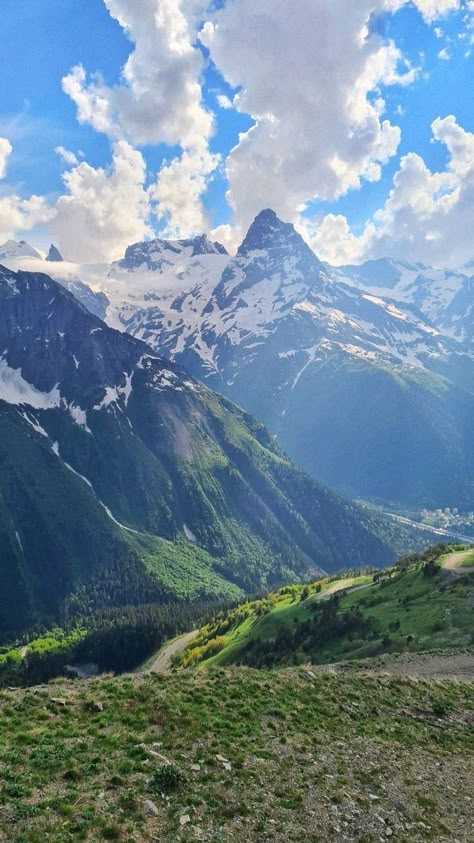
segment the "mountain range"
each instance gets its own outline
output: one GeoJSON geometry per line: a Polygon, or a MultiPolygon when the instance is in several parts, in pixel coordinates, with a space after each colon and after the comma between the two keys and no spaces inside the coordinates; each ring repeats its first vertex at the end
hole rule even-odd
{"type": "Polygon", "coordinates": [[[0,634],[11,635],[38,621],[45,623],[78,611],[157,600],[193,599],[209,595],[233,597],[326,570],[359,563],[384,564],[394,557],[392,546],[374,517],[323,488],[290,462],[261,423],[134,337],[112,329],[46,274],[0,268],[0,573],[0,634]]]}
{"type": "MultiPolygon", "coordinates": [[[[385,259],[356,266],[332,267],[320,261],[291,224],[282,223],[271,209],[259,213],[234,257],[204,236],[178,241],[158,239],[130,245],[122,259],[110,265],[79,266],[60,261],[48,263],[48,271],[69,288],[90,310],[114,327],[132,334],[262,420],[292,458],[319,480],[346,495],[406,507],[471,506],[474,498],[474,437],[471,430],[474,413],[474,365],[473,330],[474,278],[468,274],[385,259]]],[[[33,257],[18,257],[13,246],[8,266],[38,266],[33,257]]]]}

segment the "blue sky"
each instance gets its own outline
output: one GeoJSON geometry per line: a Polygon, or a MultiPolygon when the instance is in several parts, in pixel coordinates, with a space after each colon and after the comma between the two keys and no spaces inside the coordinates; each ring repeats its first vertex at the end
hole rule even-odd
{"type": "MultiPolygon", "coordinates": [[[[421,15],[425,8],[407,2],[395,13],[381,13],[384,0],[374,0],[371,29],[379,47],[391,44],[400,52],[400,72],[415,71],[411,84],[380,81],[364,95],[369,103],[382,97],[385,103],[379,122],[386,120],[402,131],[397,149],[385,157],[378,180],[368,180],[361,164],[350,163],[360,183],[355,186],[343,181],[335,188],[325,188],[324,157],[332,155],[330,136],[324,149],[315,146],[314,156],[321,160],[320,168],[308,177],[308,194],[304,196],[304,177],[297,189],[294,184],[295,165],[287,166],[293,150],[275,140],[274,158],[262,154],[266,138],[239,145],[239,134],[267,121],[261,103],[265,98],[265,78],[258,62],[260,52],[266,59],[269,111],[280,126],[296,116],[295,131],[299,140],[318,116],[308,113],[311,96],[302,97],[301,114],[292,112],[291,88],[282,84],[282,99],[290,93],[289,102],[278,112],[279,75],[295,72],[295,92],[305,84],[304,69],[285,64],[284,53],[273,55],[258,29],[265,25],[265,13],[277,17],[281,2],[235,0],[245,21],[238,33],[231,32],[238,18],[222,2],[203,12],[204,3],[198,3],[200,19],[185,19],[191,0],[175,0],[176,21],[169,0],[3,0],[0,39],[2,83],[0,87],[0,136],[12,145],[5,178],[0,182],[0,197],[13,195],[26,201],[35,193],[56,212],[57,199],[72,189],[63,184],[64,168],[55,148],[62,147],[75,153],[78,164],[85,162],[94,169],[111,167],[114,144],[122,138],[143,157],[147,172],[141,188],[145,191],[158,179],[163,162],[178,160],[187,149],[206,185],[179,219],[180,203],[159,187],[145,222],[143,209],[133,233],[143,230],[145,236],[160,230],[182,234],[200,223],[237,243],[260,199],[245,201],[253,183],[229,185],[229,172],[234,169],[234,180],[257,166],[257,189],[263,205],[273,203],[281,214],[297,221],[299,203],[306,203],[301,218],[316,226],[328,216],[327,227],[334,217],[346,219],[352,238],[362,238],[373,215],[384,206],[404,155],[416,152],[432,173],[446,171],[451,155],[445,143],[433,143],[431,123],[452,114],[465,133],[474,133],[473,59],[469,13],[473,11],[466,0],[433,0],[431,17],[421,15]],[[156,51],[146,32],[139,33],[141,6],[144,18],[152,6],[168,8],[168,32],[186,22],[189,41],[189,59],[183,72],[200,84],[200,99],[193,140],[184,139],[177,128],[172,139],[160,134],[159,120],[153,128],[151,142],[143,142],[142,133],[129,125],[125,111],[111,130],[99,130],[93,119],[78,121],[78,103],[64,92],[61,80],[80,64],[88,74],[82,90],[90,97],[97,92],[114,102],[114,88],[124,86],[120,73],[133,50],[144,50],[156,64],[156,75],[151,74],[150,96],[163,81],[159,69],[165,34],[157,32],[156,51]],[[222,108],[216,96],[232,96],[241,89],[244,105],[222,108]],[[208,18],[221,26],[198,43],[200,27],[208,18]],[[213,113],[213,129],[205,130],[202,147],[198,139],[203,115],[213,113]],[[122,19],[130,14],[130,38],[125,34],[122,19]],[[255,35],[255,53],[245,52],[251,36],[255,35]],[[218,164],[202,160],[206,154],[221,156],[218,164]],[[274,185],[279,168],[286,184],[274,185]],[[254,22],[248,9],[262,13],[254,22]],[[274,60],[274,77],[267,71],[274,60]],[[286,187],[289,201],[280,198],[286,187]],[[97,71],[101,80],[90,81],[97,71]]],[[[314,23],[315,52],[320,48],[316,33],[319,20],[324,21],[324,0],[315,0],[307,6],[315,20],[308,20],[308,40],[314,23]]],[[[56,235],[55,221],[33,220],[33,237],[45,242],[56,235]]],[[[0,210],[0,234],[29,236],[28,230],[11,231],[0,210]]],[[[321,57],[321,71],[330,99],[332,65],[326,68],[321,57]]],[[[353,239],[347,255],[375,248],[353,239]]],[[[311,156],[311,134],[302,141],[302,160],[311,156]]],[[[332,20],[327,31],[338,36],[337,21],[332,20]]],[[[109,250],[121,249],[122,241],[117,235],[109,250]]],[[[317,62],[311,68],[316,88],[319,68],[317,62]]],[[[186,182],[180,180],[176,189],[183,193],[186,182]]],[[[367,160],[377,156],[368,146],[367,160]]],[[[347,137],[340,147],[347,156],[347,137]]],[[[65,226],[60,224],[57,230],[65,237],[65,226]]],[[[190,105],[183,94],[183,107],[190,105]]]]}
{"type": "MultiPolygon", "coordinates": [[[[21,14],[18,0],[3,0],[0,45],[3,78],[0,99],[0,132],[10,139],[15,148],[9,167],[9,181],[21,185],[25,195],[60,192],[62,188],[61,171],[55,149],[58,145],[82,151],[86,160],[94,166],[106,166],[110,159],[110,144],[107,137],[76,121],[76,107],[62,90],[61,80],[73,66],[79,63],[93,71],[99,71],[109,85],[119,82],[122,67],[133,48],[119,24],[110,16],[102,0],[21,0],[21,14]]],[[[214,91],[229,91],[228,85],[210,64],[205,70],[204,102],[211,108],[218,111],[217,133],[212,140],[212,149],[226,155],[235,144],[239,132],[247,129],[253,122],[249,116],[218,108],[214,91]]],[[[225,200],[225,179],[218,179],[211,182],[206,200],[215,210],[217,224],[229,216],[225,200]]],[[[164,158],[170,157],[176,148],[159,145],[145,148],[144,153],[151,172],[156,171],[164,158]]]]}
{"type": "Polygon", "coordinates": [[[402,49],[405,56],[423,69],[419,79],[410,87],[395,86],[385,90],[387,114],[402,130],[402,139],[396,156],[384,167],[383,177],[378,183],[366,183],[360,191],[350,192],[335,203],[313,203],[312,208],[319,208],[323,212],[329,210],[346,215],[356,231],[360,230],[366,220],[383,202],[388,192],[402,156],[409,152],[417,152],[433,170],[441,170],[446,166],[447,150],[442,144],[432,142],[431,123],[439,116],[455,114],[460,124],[468,131],[474,131],[474,87],[472,83],[474,66],[474,55],[465,58],[466,44],[457,38],[460,32],[459,17],[452,15],[440,22],[444,34],[442,38],[435,37],[434,27],[427,26],[416,9],[409,5],[392,17],[387,17],[386,32],[402,49]],[[439,51],[448,43],[450,58],[446,60],[438,58],[439,51]]]}

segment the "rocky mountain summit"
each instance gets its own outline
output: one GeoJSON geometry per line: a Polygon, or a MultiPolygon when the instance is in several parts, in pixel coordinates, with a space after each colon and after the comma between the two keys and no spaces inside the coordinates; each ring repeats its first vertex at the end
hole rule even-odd
{"type": "Polygon", "coordinates": [[[63,262],[63,258],[57,247],[53,244],[51,244],[45,261],[52,262],[63,262]]]}

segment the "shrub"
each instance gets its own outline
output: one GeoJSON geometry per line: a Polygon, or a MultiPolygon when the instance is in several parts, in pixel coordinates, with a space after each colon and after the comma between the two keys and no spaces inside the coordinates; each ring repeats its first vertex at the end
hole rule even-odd
{"type": "Polygon", "coordinates": [[[179,767],[173,763],[168,764],[163,764],[159,766],[154,770],[150,783],[151,789],[157,792],[167,792],[179,789],[186,779],[184,772],[179,767]]]}

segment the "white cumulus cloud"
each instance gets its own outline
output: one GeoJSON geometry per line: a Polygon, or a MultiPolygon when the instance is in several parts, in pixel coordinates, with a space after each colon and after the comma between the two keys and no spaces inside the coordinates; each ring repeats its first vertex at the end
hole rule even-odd
{"type": "MultiPolygon", "coordinates": [[[[14,237],[19,233],[28,231],[37,225],[49,222],[55,213],[44,197],[34,195],[24,199],[15,193],[0,195],[0,242],[14,237]]],[[[5,138],[0,138],[0,180],[6,177],[8,160],[13,150],[11,143],[5,138]]]]}
{"type": "Polygon", "coordinates": [[[217,168],[221,156],[210,153],[206,148],[199,150],[185,150],[182,155],[163,165],[159,173],[155,184],[149,190],[150,197],[156,204],[155,213],[159,220],[165,224],[165,235],[172,237],[180,237],[198,233],[208,229],[208,225],[203,208],[201,198],[207,187],[210,174],[217,168]]]}
{"type": "Polygon", "coordinates": [[[69,150],[62,146],[57,146],[55,149],[56,155],[57,153],[66,166],[76,166],[79,162],[78,158],[75,153],[69,150]]]}
{"type": "Polygon", "coordinates": [[[300,228],[308,241],[322,256],[335,263],[341,263],[385,256],[390,256],[415,262],[420,261],[437,266],[463,266],[473,258],[472,233],[474,225],[474,134],[466,131],[458,124],[454,115],[438,118],[432,124],[433,139],[446,145],[449,157],[446,168],[439,172],[432,172],[421,157],[414,153],[405,154],[393,181],[393,186],[385,204],[368,223],[360,236],[353,235],[345,216],[328,215],[322,220],[300,220],[300,228]]]}
{"type": "Polygon", "coordinates": [[[125,247],[130,243],[145,238],[150,232],[147,221],[150,211],[149,198],[144,186],[146,171],[143,155],[124,140],[118,140],[114,146],[112,164],[109,169],[91,167],[88,163],[82,162],[72,169],[64,172],[63,179],[68,192],[58,199],[56,206],[56,216],[52,224],[52,230],[62,253],[68,260],[96,262],[112,260],[121,256],[125,247]]]}
{"type": "Polygon", "coordinates": [[[0,196],[0,242],[14,237],[21,233],[30,231],[35,226],[46,223],[53,219],[55,212],[44,197],[34,195],[25,199],[15,194],[0,196]]]}
{"type": "Polygon", "coordinates": [[[451,12],[461,8],[461,0],[412,0],[422,14],[426,21],[430,23],[439,18],[451,12]]]}
{"type": "Polygon", "coordinates": [[[234,0],[213,14],[201,31],[200,39],[209,49],[213,60],[229,84],[238,91],[233,105],[254,118],[255,125],[239,139],[225,162],[229,187],[227,198],[235,213],[239,235],[262,207],[271,206],[281,215],[291,219],[300,205],[314,197],[333,199],[352,189],[357,189],[363,180],[380,179],[382,165],[396,153],[400,140],[400,130],[384,116],[383,85],[408,85],[415,79],[415,70],[409,66],[394,43],[384,43],[380,37],[371,33],[371,15],[388,9],[386,0],[341,0],[336,4],[321,0],[302,0],[296,5],[283,0],[234,0]]]}
{"type": "MultiPolygon", "coordinates": [[[[8,196],[0,197],[0,230],[11,235],[53,219],[52,231],[65,255],[80,260],[106,260],[117,257],[128,243],[150,234],[153,217],[168,236],[185,236],[209,227],[202,199],[221,162],[221,156],[209,150],[216,119],[202,97],[206,59],[198,42],[209,49],[211,59],[232,90],[229,96],[211,89],[217,113],[235,108],[253,118],[254,126],[240,135],[225,162],[229,204],[236,214],[233,223],[220,226],[212,232],[232,249],[253,217],[265,206],[272,206],[282,217],[294,220],[313,198],[332,200],[368,181],[380,180],[384,165],[397,153],[402,132],[385,114],[385,87],[411,85],[418,71],[406,61],[398,45],[378,34],[377,17],[412,4],[430,25],[457,9],[472,11],[473,0],[307,0],[224,0],[103,0],[106,7],[130,40],[130,53],[116,84],[107,84],[96,69],[77,65],[62,79],[63,89],[75,104],[79,121],[108,136],[114,147],[111,167],[94,168],[62,145],[55,149],[68,169],[63,176],[66,189],[53,208],[48,198],[8,196]],[[171,151],[149,186],[141,147],[165,144],[171,151]]],[[[465,145],[467,133],[453,138],[460,126],[434,124],[435,139],[447,144],[452,161],[444,174],[431,173],[419,156],[404,156],[388,201],[358,237],[343,216],[330,214],[323,221],[298,218],[306,237],[335,257],[345,254],[360,256],[382,249],[392,231],[395,243],[409,251],[396,221],[404,215],[396,203],[402,201],[408,176],[424,183],[426,196],[441,175],[441,194],[432,193],[432,205],[438,209],[457,204],[470,176],[459,174],[461,152],[454,154],[449,144],[465,145]],[[321,244],[324,232],[332,244],[321,244]]],[[[11,145],[0,137],[0,178],[4,178],[11,145]]],[[[421,237],[433,237],[420,225],[416,230],[421,237]]]]}
{"type": "Polygon", "coordinates": [[[0,179],[4,178],[6,174],[7,164],[8,159],[12,152],[12,146],[9,141],[5,138],[0,137],[0,179]]]}
{"type": "Polygon", "coordinates": [[[167,231],[188,234],[204,224],[202,200],[210,176],[221,159],[209,153],[209,141],[214,129],[214,116],[203,104],[201,81],[204,63],[202,54],[195,44],[196,26],[206,4],[197,0],[104,0],[109,13],[117,20],[134,46],[123,68],[119,85],[107,86],[98,74],[89,78],[81,65],[75,66],[63,80],[63,88],[76,104],[78,119],[112,138],[124,138],[134,145],[165,144],[171,147],[181,146],[181,152],[161,168],[152,195],[157,204],[157,220],[167,221],[167,231]]]}

